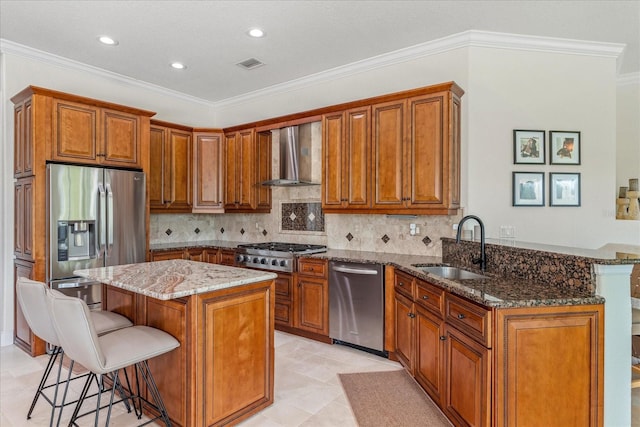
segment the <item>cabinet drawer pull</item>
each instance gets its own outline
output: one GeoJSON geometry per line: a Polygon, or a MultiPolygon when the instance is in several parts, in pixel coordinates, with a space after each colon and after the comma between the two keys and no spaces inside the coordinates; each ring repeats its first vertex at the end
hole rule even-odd
{"type": "Polygon", "coordinates": [[[459,319],[464,319],[466,316],[464,314],[460,313],[457,315],[458,320],[459,319]]]}
{"type": "Polygon", "coordinates": [[[438,338],[442,341],[445,341],[446,340],[446,336],[441,336],[438,338]]]}
{"type": "Polygon", "coordinates": [[[429,296],[427,295],[423,295],[422,298],[424,300],[428,300],[429,298],[429,296]]]}

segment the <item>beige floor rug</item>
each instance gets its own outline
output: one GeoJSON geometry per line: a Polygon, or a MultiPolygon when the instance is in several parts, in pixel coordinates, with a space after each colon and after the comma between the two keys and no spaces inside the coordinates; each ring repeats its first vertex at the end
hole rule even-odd
{"type": "Polygon", "coordinates": [[[393,371],[344,374],[339,374],[339,377],[355,416],[360,427],[414,427],[418,426],[431,427],[451,427],[450,423],[438,408],[416,382],[403,369],[393,371]]]}

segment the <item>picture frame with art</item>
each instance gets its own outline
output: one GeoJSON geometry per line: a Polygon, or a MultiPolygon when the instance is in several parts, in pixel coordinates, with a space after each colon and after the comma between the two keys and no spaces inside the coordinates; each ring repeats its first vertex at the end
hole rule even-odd
{"type": "Polygon", "coordinates": [[[513,148],[514,164],[545,164],[545,130],[521,130],[517,129],[513,131],[513,148]]]}
{"type": "Polygon", "coordinates": [[[581,133],[578,131],[549,131],[549,157],[551,165],[581,165],[581,133]]]}
{"type": "Polygon", "coordinates": [[[545,205],[545,197],[544,172],[512,172],[512,206],[517,207],[539,207],[545,205]]]}
{"type": "Polygon", "coordinates": [[[558,207],[562,206],[567,207],[579,207],[581,204],[581,192],[580,173],[549,173],[549,206],[558,207]]]}

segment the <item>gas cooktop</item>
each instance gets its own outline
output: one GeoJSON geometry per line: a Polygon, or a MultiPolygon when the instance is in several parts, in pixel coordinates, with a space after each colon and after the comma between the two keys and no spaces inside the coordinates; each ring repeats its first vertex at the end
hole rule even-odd
{"type": "Polygon", "coordinates": [[[292,272],[295,270],[295,256],[326,252],[326,246],[322,245],[314,245],[294,243],[276,242],[267,242],[263,243],[238,245],[236,251],[236,265],[275,271],[292,272]]]}

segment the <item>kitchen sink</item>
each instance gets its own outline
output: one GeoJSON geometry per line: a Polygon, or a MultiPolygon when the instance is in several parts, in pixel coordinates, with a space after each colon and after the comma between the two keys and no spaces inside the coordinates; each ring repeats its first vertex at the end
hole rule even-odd
{"type": "Polygon", "coordinates": [[[421,270],[426,273],[432,274],[443,278],[457,280],[483,279],[487,277],[486,276],[463,269],[455,267],[445,266],[425,266],[415,265],[415,267],[421,270]]]}

